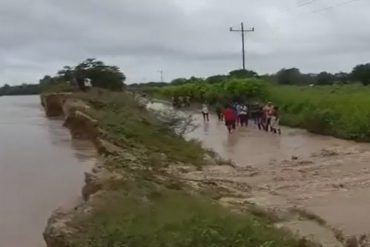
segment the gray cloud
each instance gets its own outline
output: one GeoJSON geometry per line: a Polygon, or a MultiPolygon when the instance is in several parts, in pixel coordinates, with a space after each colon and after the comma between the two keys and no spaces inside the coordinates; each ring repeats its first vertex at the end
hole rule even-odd
{"type": "Polygon", "coordinates": [[[127,75],[130,82],[145,80],[159,80],[158,69],[164,69],[166,79],[183,76],[205,76],[217,73],[225,73],[230,70],[241,67],[240,36],[236,33],[228,33],[229,26],[237,27],[242,20],[250,26],[255,26],[256,32],[247,34],[247,59],[248,67],[262,73],[272,73],[283,67],[296,66],[307,72],[350,70],[355,64],[370,61],[370,52],[369,48],[370,34],[366,29],[370,24],[370,1],[360,0],[341,6],[347,0],[317,0],[308,5],[299,7],[300,0],[264,0],[257,1],[235,0],[226,1],[222,0],[98,0],[86,0],[82,1],[68,0],[58,1],[52,0],[24,1],[2,0],[0,4],[0,71],[3,83],[12,83],[35,82],[45,74],[53,74],[64,65],[75,64],[88,57],[95,57],[120,66],[127,75]],[[338,6],[334,8],[322,10],[329,6],[338,6]]]}

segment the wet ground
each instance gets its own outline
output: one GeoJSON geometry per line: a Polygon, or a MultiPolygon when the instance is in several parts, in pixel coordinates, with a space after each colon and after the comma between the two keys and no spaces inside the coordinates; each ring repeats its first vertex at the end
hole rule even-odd
{"type": "Polygon", "coordinates": [[[90,169],[95,161],[95,148],[87,141],[79,141],[71,140],[69,131],[63,127],[60,119],[47,119],[41,106],[39,96],[29,96],[25,97],[0,97],[0,225],[0,246],[9,247],[36,247],[45,246],[42,235],[46,222],[52,211],[60,207],[69,207],[80,199],[80,192],[84,182],[84,172],[90,169]]]}
{"type": "MultiPolygon", "coordinates": [[[[242,196],[246,196],[248,201],[269,209],[282,210],[295,208],[314,213],[327,222],[328,225],[343,232],[345,236],[368,234],[370,230],[370,171],[370,144],[358,143],[325,136],[315,135],[299,129],[283,128],[281,136],[259,131],[252,122],[248,128],[238,128],[233,134],[229,135],[223,123],[217,121],[215,117],[211,116],[210,122],[204,122],[199,113],[193,113],[194,120],[198,127],[186,137],[200,140],[205,148],[213,149],[224,158],[235,161],[236,167],[210,167],[201,172],[188,173],[188,177],[218,181],[223,181],[224,186],[234,189],[242,196]]],[[[163,106],[153,104],[152,108],[159,109],[163,106]]],[[[297,231],[304,226],[295,224],[297,231]]],[[[339,246],[332,243],[323,246],[339,246]]]]}

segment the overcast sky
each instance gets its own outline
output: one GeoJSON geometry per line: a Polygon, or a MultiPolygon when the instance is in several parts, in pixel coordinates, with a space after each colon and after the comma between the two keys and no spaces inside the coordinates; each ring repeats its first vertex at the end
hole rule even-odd
{"type": "Polygon", "coordinates": [[[243,20],[247,27],[255,27],[255,33],[248,33],[246,38],[247,56],[247,67],[260,73],[272,73],[284,67],[299,67],[303,72],[338,71],[349,71],[355,64],[370,62],[370,0],[290,0],[118,0],[0,0],[0,66],[1,84],[7,83],[14,84],[37,82],[44,74],[53,74],[64,65],[73,65],[89,57],[99,58],[109,64],[118,65],[128,77],[128,83],[153,80],[158,81],[160,77],[158,70],[163,70],[166,81],[178,77],[188,77],[193,75],[203,77],[213,74],[222,74],[241,67],[241,34],[228,32],[230,26],[237,28],[243,20]]]}

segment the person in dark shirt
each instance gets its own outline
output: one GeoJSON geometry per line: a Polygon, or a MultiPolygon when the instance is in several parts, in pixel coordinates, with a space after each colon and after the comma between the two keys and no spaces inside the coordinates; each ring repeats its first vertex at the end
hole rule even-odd
{"type": "Polygon", "coordinates": [[[257,124],[259,130],[264,130],[265,128],[265,117],[263,109],[263,107],[259,107],[255,114],[255,116],[257,124]]]}
{"type": "Polygon", "coordinates": [[[215,110],[218,117],[219,122],[220,121],[223,121],[223,110],[221,104],[218,103],[217,105],[216,103],[215,110]]]}

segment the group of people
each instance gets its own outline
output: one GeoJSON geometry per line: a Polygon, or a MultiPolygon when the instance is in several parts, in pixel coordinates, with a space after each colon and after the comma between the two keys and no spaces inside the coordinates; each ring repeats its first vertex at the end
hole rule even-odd
{"type": "MultiPolygon", "coordinates": [[[[246,104],[242,104],[236,103],[227,105],[223,107],[217,104],[215,109],[219,121],[224,121],[229,133],[236,129],[237,124],[238,125],[247,127],[249,123],[249,118],[252,117],[255,123],[260,130],[270,131],[276,134],[281,134],[280,125],[279,110],[278,106],[274,106],[272,102],[268,102],[265,106],[258,106],[251,110],[246,104]]],[[[203,104],[201,109],[204,121],[209,121],[209,110],[207,104],[203,104]]]]}

